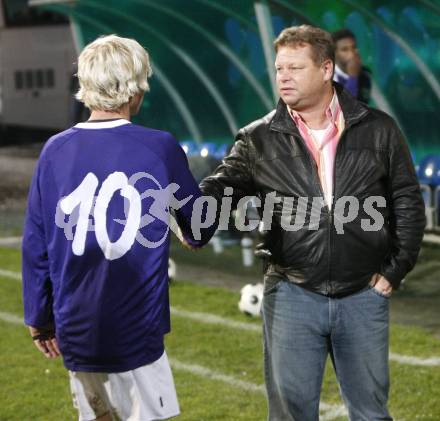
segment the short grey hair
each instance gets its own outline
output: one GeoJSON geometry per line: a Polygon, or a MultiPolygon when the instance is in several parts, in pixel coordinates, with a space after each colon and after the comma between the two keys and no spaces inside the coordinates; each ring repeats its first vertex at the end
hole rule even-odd
{"type": "Polygon", "coordinates": [[[135,95],[149,90],[148,77],[152,76],[152,71],[148,53],[138,42],[133,39],[119,37],[115,35],[107,35],[99,38],[86,46],[79,56],[78,61],[78,77],[80,88],[76,96],[78,100],[84,103],[86,107],[92,110],[109,111],[114,111],[119,109],[135,95]]]}

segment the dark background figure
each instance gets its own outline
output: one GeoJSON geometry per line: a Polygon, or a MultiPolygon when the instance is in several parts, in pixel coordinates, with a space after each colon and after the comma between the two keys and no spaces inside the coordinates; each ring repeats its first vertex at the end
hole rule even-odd
{"type": "Polygon", "coordinates": [[[347,90],[358,100],[368,104],[370,98],[371,88],[371,77],[369,69],[363,66],[361,58],[357,47],[355,35],[349,29],[342,29],[332,33],[332,37],[335,44],[335,67],[334,80],[341,84],[347,90]]]}

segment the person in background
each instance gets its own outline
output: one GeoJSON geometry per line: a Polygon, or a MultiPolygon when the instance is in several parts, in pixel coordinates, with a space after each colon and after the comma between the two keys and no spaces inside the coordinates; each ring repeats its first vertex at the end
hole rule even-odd
{"type": "Polygon", "coordinates": [[[342,29],[332,33],[332,37],[335,45],[335,67],[334,80],[339,83],[358,100],[367,104],[369,103],[371,90],[371,76],[369,70],[362,65],[362,61],[356,43],[356,39],[353,33],[347,29],[342,29]]]}
{"type": "Polygon", "coordinates": [[[170,331],[170,314],[168,290],[169,226],[167,222],[167,209],[173,211],[184,242],[194,248],[203,244],[193,239],[190,227],[193,203],[202,194],[189,170],[186,155],[174,137],[169,133],[132,124],[129,119],[139,111],[145,92],[149,90],[148,78],[152,73],[147,51],[134,40],[111,35],[99,38],[84,48],[78,59],[79,90],[77,97],[91,112],[90,119],[56,135],[47,142],[39,158],[29,193],[23,240],[23,294],[25,322],[38,349],[49,359],[62,355],[69,374],[74,406],[78,409],[80,421],[103,421],[120,420],[145,421],[171,418],[180,412],[171,370],[164,347],[164,335],[170,331]]]}

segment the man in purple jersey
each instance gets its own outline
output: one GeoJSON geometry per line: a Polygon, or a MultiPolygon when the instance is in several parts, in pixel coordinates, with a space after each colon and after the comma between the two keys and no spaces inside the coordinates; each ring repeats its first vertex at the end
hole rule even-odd
{"type": "Polygon", "coordinates": [[[37,348],[48,358],[62,356],[69,373],[74,405],[79,411],[79,420],[151,420],[166,419],[180,414],[172,375],[164,348],[164,335],[170,331],[170,314],[168,292],[168,264],[171,220],[177,222],[184,243],[196,247],[203,245],[212,233],[208,229],[198,242],[190,230],[193,204],[202,195],[189,170],[185,154],[175,139],[168,133],[131,124],[130,119],[140,108],[151,71],[148,54],[136,41],[111,35],[97,39],[84,49],[78,60],[78,75],[80,87],[77,97],[91,112],[90,119],[52,137],[45,146],[40,156],[30,188],[23,240],[23,292],[25,319],[37,348]]]}

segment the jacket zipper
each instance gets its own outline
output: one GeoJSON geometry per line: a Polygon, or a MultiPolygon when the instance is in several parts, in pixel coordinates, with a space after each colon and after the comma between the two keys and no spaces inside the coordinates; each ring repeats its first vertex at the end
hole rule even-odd
{"type": "Polygon", "coordinates": [[[327,290],[330,292],[331,287],[330,286],[331,281],[332,255],[332,233],[334,216],[334,212],[336,193],[336,165],[338,152],[340,148],[340,144],[341,144],[346,131],[352,125],[347,125],[344,129],[340,135],[336,149],[334,161],[333,166],[333,183],[332,200],[332,204],[330,212],[329,221],[328,249],[329,256],[328,261],[328,281],[327,290]]]}
{"type": "Polygon", "coordinates": [[[329,211],[329,217],[328,254],[328,279],[326,287],[327,295],[330,291],[331,275],[331,266],[332,258],[331,260],[332,252],[331,254],[332,248],[331,244],[332,242],[332,231],[334,216],[334,212],[336,193],[336,165],[338,153],[339,149],[344,137],[347,130],[359,121],[359,119],[355,120],[345,126],[340,136],[336,149],[334,161],[333,166],[333,182],[332,201],[332,205],[329,211]]]}
{"type": "MultiPolygon", "coordinates": [[[[309,150],[301,136],[290,135],[292,136],[290,137],[298,137],[304,145],[303,145],[309,159],[309,163],[311,164],[312,170],[313,172],[314,170],[316,184],[318,187],[321,194],[324,199],[324,194],[320,181],[316,163],[315,162],[309,150]]],[[[328,212],[328,206],[326,203],[326,207],[328,212]]]]}
{"type": "MultiPolygon", "coordinates": [[[[301,136],[296,135],[291,135],[291,138],[297,137],[302,143],[307,155],[313,172],[315,176],[315,180],[321,194],[321,196],[325,202],[325,197],[321,183],[319,177],[317,166],[305,142],[301,136]]],[[[329,224],[328,235],[328,247],[330,247],[330,237],[332,222],[332,212],[329,208],[327,203],[325,203],[325,208],[327,211],[329,224]]],[[[329,282],[327,279],[325,290],[325,294],[328,295],[329,291],[329,282]]],[[[328,250],[329,256],[328,260],[328,264],[329,276],[330,274],[330,250],[328,250]]],[[[339,147],[339,142],[338,145],[339,147]]]]}

